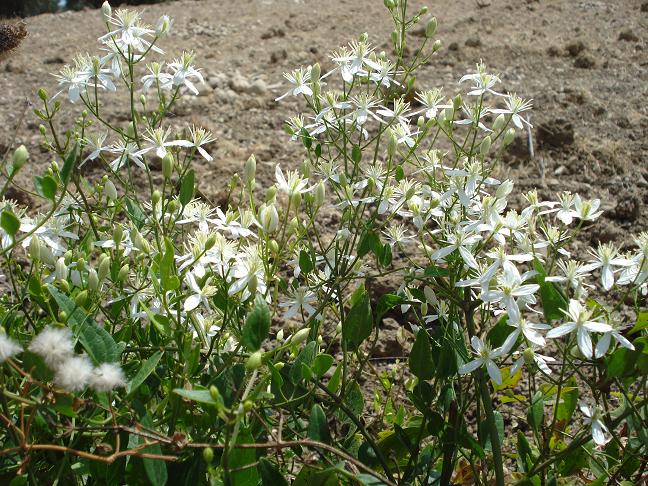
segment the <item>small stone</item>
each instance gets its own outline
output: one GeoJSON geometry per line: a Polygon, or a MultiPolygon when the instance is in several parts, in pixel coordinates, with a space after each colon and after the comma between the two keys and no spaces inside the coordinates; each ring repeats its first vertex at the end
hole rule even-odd
{"type": "Polygon", "coordinates": [[[479,37],[470,37],[465,41],[465,45],[468,47],[479,47],[482,45],[480,40],[479,37]]]}
{"type": "Polygon", "coordinates": [[[280,49],[282,50],[273,51],[271,54],[270,60],[272,64],[275,64],[286,59],[287,59],[288,55],[286,49],[280,49]]]}
{"type": "Polygon", "coordinates": [[[582,69],[591,69],[596,66],[596,62],[593,57],[586,54],[584,54],[577,57],[574,62],[574,67],[582,69]]]}
{"type": "Polygon", "coordinates": [[[234,91],[238,93],[244,93],[250,91],[250,83],[243,76],[237,73],[233,76],[232,76],[229,82],[229,87],[234,91]]]}
{"type": "Polygon", "coordinates": [[[566,46],[565,45],[565,50],[568,54],[568,55],[572,57],[576,57],[583,52],[586,48],[585,44],[581,41],[580,40],[571,43],[566,46]]]}
{"type": "Polygon", "coordinates": [[[632,222],[636,221],[640,215],[641,211],[641,201],[637,195],[633,193],[622,196],[622,200],[619,200],[613,211],[613,217],[618,220],[632,222]]]}
{"type": "Polygon", "coordinates": [[[459,50],[459,46],[457,42],[453,42],[448,45],[448,50],[451,51],[457,51],[459,50]]]}
{"type": "Polygon", "coordinates": [[[623,31],[619,34],[618,39],[621,41],[634,42],[638,42],[639,40],[638,36],[632,31],[632,30],[628,29],[623,31]]]}
{"type": "Polygon", "coordinates": [[[266,84],[263,80],[259,79],[253,82],[250,86],[249,91],[254,94],[260,95],[264,95],[267,91],[267,86],[266,84]]]}
{"type": "Polygon", "coordinates": [[[573,144],[575,135],[572,123],[564,119],[557,119],[549,122],[541,123],[537,128],[537,137],[539,145],[544,147],[557,148],[568,146],[573,144]]]}
{"type": "Polygon", "coordinates": [[[554,57],[559,57],[563,55],[563,52],[559,47],[555,46],[549,46],[546,51],[549,56],[554,57]]]}
{"type": "Polygon", "coordinates": [[[567,171],[567,169],[564,165],[560,165],[559,167],[555,169],[554,174],[554,175],[559,176],[563,174],[567,171]]]}

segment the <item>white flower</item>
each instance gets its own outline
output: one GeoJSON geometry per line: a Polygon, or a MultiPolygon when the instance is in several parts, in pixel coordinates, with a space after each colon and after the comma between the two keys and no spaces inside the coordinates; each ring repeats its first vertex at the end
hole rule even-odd
{"type": "Polygon", "coordinates": [[[496,85],[500,80],[497,76],[486,73],[486,66],[480,62],[477,66],[477,72],[472,74],[467,74],[462,77],[459,82],[461,83],[465,81],[472,81],[474,85],[468,95],[471,96],[480,96],[487,92],[500,96],[502,95],[492,90],[492,87],[496,85]]]}
{"type": "Polygon", "coordinates": [[[287,171],[287,179],[278,164],[275,169],[276,185],[279,190],[291,196],[295,194],[302,194],[311,191],[313,187],[308,188],[308,179],[303,177],[303,180],[297,171],[287,171]]]}
{"type": "Polygon", "coordinates": [[[177,221],[176,224],[198,223],[199,230],[203,232],[209,232],[209,224],[216,225],[218,221],[213,217],[216,209],[197,199],[194,199],[184,206],[182,213],[182,219],[177,221]]]}
{"type": "Polygon", "coordinates": [[[54,382],[69,392],[75,392],[83,390],[91,380],[93,372],[93,367],[89,358],[83,354],[78,356],[72,356],[57,364],[54,376],[54,382]]]}
{"type": "Polygon", "coordinates": [[[141,157],[138,146],[133,142],[127,142],[120,140],[109,148],[109,152],[119,155],[114,160],[109,163],[110,168],[115,172],[122,168],[129,160],[142,169],[146,171],[146,167],[141,157]]]}
{"type": "Polygon", "coordinates": [[[245,251],[237,257],[237,261],[232,270],[233,275],[235,280],[228,290],[228,294],[232,295],[244,290],[243,297],[244,301],[250,294],[249,287],[251,283],[256,287],[257,293],[264,294],[266,288],[265,284],[264,263],[255,246],[245,248],[245,251]]]}
{"type": "Polygon", "coordinates": [[[74,350],[73,338],[71,330],[67,328],[58,328],[47,326],[33,339],[28,349],[32,352],[41,356],[50,368],[54,368],[73,354],[74,350]]]}
{"type": "Polygon", "coordinates": [[[507,338],[502,347],[507,353],[512,348],[518,338],[521,334],[530,342],[539,346],[543,346],[547,343],[539,331],[551,329],[551,325],[529,322],[520,316],[517,321],[508,320],[507,324],[516,328],[507,338]]]}
{"type": "Polygon", "coordinates": [[[590,249],[590,253],[597,259],[593,262],[585,265],[582,269],[583,272],[590,272],[596,269],[600,269],[602,283],[605,290],[611,289],[615,282],[613,266],[624,267],[629,266],[633,263],[629,260],[618,256],[618,249],[611,243],[599,244],[598,248],[595,253],[590,249]]]}
{"type": "Polygon", "coordinates": [[[474,269],[479,267],[472,253],[470,248],[482,239],[480,235],[468,233],[464,227],[458,226],[453,233],[447,234],[447,241],[448,245],[437,250],[431,255],[431,260],[442,260],[456,250],[458,250],[462,258],[467,266],[474,269]]]}
{"type": "MultiPolygon", "coordinates": [[[[122,50],[129,54],[129,47],[138,52],[145,52],[152,44],[143,38],[155,33],[155,31],[142,24],[139,12],[123,9],[119,9],[107,20],[112,26],[113,30],[102,36],[98,40],[106,44],[110,45],[111,41],[117,43],[122,50]]],[[[158,48],[154,50],[161,52],[158,48]]]]}
{"type": "Polygon", "coordinates": [[[172,86],[173,76],[170,74],[163,71],[164,64],[154,62],[146,67],[150,74],[143,76],[141,80],[143,84],[143,89],[145,92],[155,85],[157,87],[162,90],[171,90],[172,86]]]}
{"type": "Polygon", "coordinates": [[[186,313],[194,310],[202,303],[207,309],[211,309],[209,301],[209,297],[211,297],[216,293],[218,289],[210,284],[211,282],[211,277],[208,278],[202,288],[197,283],[193,274],[189,272],[186,277],[186,281],[190,289],[193,293],[185,300],[183,308],[186,313]]]}
{"type": "Polygon", "coordinates": [[[317,299],[316,295],[305,287],[298,287],[293,293],[293,300],[279,304],[282,307],[286,307],[288,308],[283,317],[285,319],[290,319],[297,315],[298,313],[303,312],[305,316],[303,316],[307,319],[317,311],[310,303],[316,302],[317,299]]]}
{"type": "Polygon", "coordinates": [[[529,110],[532,106],[532,100],[525,100],[514,94],[510,94],[503,99],[506,105],[506,109],[490,109],[491,113],[502,114],[510,114],[512,122],[517,128],[522,129],[523,127],[523,123],[532,128],[532,125],[526,120],[519,115],[519,113],[529,110]]]}
{"type": "Polygon", "coordinates": [[[312,97],[313,93],[311,86],[311,69],[309,65],[308,69],[300,68],[290,73],[284,73],[283,75],[294,87],[284,94],[275,99],[275,101],[279,101],[290,95],[295,96],[302,94],[312,97]]]}
{"type": "Polygon", "coordinates": [[[353,76],[357,74],[366,75],[365,67],[378,71],[382,70],[382,66],[369,57],[373,49],[365,42],[354,41],[349,44],[349,48],[341,48],[337,53],[332,56],[332,60],[339,66],[343,80],[350,84],[353,80],[353,76]]]}
{"type": "Polygon", "coordinates": [[[459,374],[465,374],[470,373],[482,366],[485,366],[490,377],[496,384],[501,385],[502,383],[502,379],[501,372],[493,360],[501,357],[504,351],[501,347],[491,351],[491,347],[476,336],[471,337],[471,344],[477,357],[476,359],[465,364],[458,369],[459,374]]]}
{"type": "Polygon", "coordinates": [[[635,348],[633,344],[627,339],[622,335],[616,327],[617,321],[613,321],[610,323],[612,330],[603,334],[599,339],[596,345],[595,350],[595,357],[600,358],[606,354],[610,346],[612,337],[622,346],[630,350],[634,350],[635,348]]]}
{"type": "Polygon", "coordinates": [[[492,290],[482,293],[481,298],[484,302],[492,303],[501,302],[504,306],[509,316],[509,320],[513,323],[519,323],[521,318],[518,299],[522,298],[522,300],[529,299],[533,300],[533,294],[539,290],[539,284],[522,284],[531,275],[528,273],[521,275],[515,266],[509,263],[504,268],[497,280],[497,285],[496,290],[492,290]]]}
{"type": "Polygon", "coordinates": [[[195,95],[200,94],[194,84],[194,80],[204,84],[205,82],[200,70],[196,69],[192,64],[195,56],[193,52],[183,52],[180,58],[168,64],[172,77],[171,83],[173,87],[178,87],[185,86],[189,91],[195,95]]]}
{"type": "Polygon", "coordinates": [[[442,104],[443,99],[440,88],[421,92],[416,94],[416,99],[424,108],[411,114],[416,115],[424,111],[424,116],[429,119],[436,117],[440,109],[447,109],[453,106],[449,104],[442,104]]]}
{"type": "Polygon", "coordinates": [[[609,431],[603,420],[603,415],[597,406],[591,408],[584,402],[579,402],[579,408],[586,418],[585,422],[591,424],[592,438],[595,443],[600,446],[605,445],[611,438],[605,436],[609,431]]]}
{"type": "Polygon", "coordinates": [[[532,356],[533,362],[537,365],[539,370],[546,375],[550,375],[552,372],[547,363],[556,361],[554,358],[537,353],[537,346],[533,345],[527,348],[523,351],[516,351],[512,354],[519,357],[514,363],[510,370],[510,375],[515,375],[524,364],[530,365],[530,361],[529,356],[532,356]]]}
{"type": "Polygon", "coordinates": [[[598,218],[604,211],[597,211],[600,206],[600,199],[586,200],[581,199],[580,195],[576,195],[573,202],[574,208],[572,211],[572,215],[584,221],[592,221],[598,218]]]}
{"type": "Polygon", "coordinates": [[[10,338],[2,332],[0,332],[0,364],[10,358],[14,355],[19,353],[22,351],[22,347],[16,342],[10,338]]]}
{"type": "Polygon", "coordinates": [[[591,319],[591,312],[582,304],[578,301],[573,299],[569,303],[569,307],[567,311],[562,310],[571,320],[549,331],[546,336],[548,338],[555,338],[563,336],[575,330],[577,333],[577,340],[578,346],[584,356],[591,359],[593,355],[593,350],[591,338],[589,334],[591,332],[603,333],[612,331],[613,329],[610,325],[597,321],[591,319]]]}
{"type": "Polygon", "coordinates": [[[90,387],[99,392],[108,392],[116,388],[125,386],[126,381],[121,367],[116,363],[103,363],[96,368],[95,368],[90,378],[90,387]]]}
{"type": "Polygon", "coordinates": [[[86,137],[83,141],[86,147],[92,149],[91,153],[78,165],[81,166],[89,160],[94,160],[100,156],[101,152],[110,150],[110,146],[104,146],[104,143],[108,135],[105,131],[104,133],[96,135],[91,135],[86,137]]]}
{"type": "Polygon", "coordinates": [[[157,157],[162,158],[166,156],[168,147],[179,146],[188,147],[186,146],[193,147],[192,143],[186,140],[179,140],[167,141],[171,130],[169,126],[166,130],[160,127],[152,130],[148,129],[147,134],[142,137],[149,145],[135,153],[140,156],[154,150],[157,157]]]}

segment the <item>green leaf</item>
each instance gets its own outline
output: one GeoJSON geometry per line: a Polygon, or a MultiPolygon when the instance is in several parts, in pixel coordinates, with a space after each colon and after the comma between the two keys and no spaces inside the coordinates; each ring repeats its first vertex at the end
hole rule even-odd
{"type": "Polygon", "coordinates": [[[629,332],[628,334],[633,334],[641,331],[648,328],[648,311],[639,312],[635,325],[629,332]]]}
{"type": "Polygon", "coordinates": [[[532,466],[535,459],[532,453],[530,445],[527,439],[522,431],[518,431],[517,436],[518,462],[520,468],[523,472],[527,472],[532,466]]]}
{"type": "Polygon", "coordinates": [[[127,212],[132,222],[135,223],[138,228],[141,228],[146,219],[146,215],[142,211],[139,205],[133,199],[126,197],[125,199],[127,212]]]}
{"type": "Polygon", "coordinates": [[[328,424],[325,413],[319,404],[315,404],[312,408],[311,411],[308,430],[308,435],[310,439],[321,442],[330,443],[331,438],[328,424]]]}
{"type": "Polygon", "coordinates": [[[577,407],[579,392],[578,384],[575,377],[571,376],[567,381],[562,389],[560,396],[556,414],[557,420],[566,424],[571,423],[572,417],[577,407]]]}
{"type": "Polygon", "coordinates": [[[193,198],[194,194],[195,182],[195,173],[193,169],[189,169],[185,174],[182,179],[180,188],[179,199],[180,202],[183,207],[187,205],[193,198]]]}
{"type": "Polygon", "coordinates": [[[430,380],[434,375],[434,361],[432,355],[431,344],[427,333],[422,327],[416,335],[416,339],[411,351],[408,362],[410,371],[420,380],[430,380]]]}
{"type": "MultiPolygon", "coordinates": [[[[229,466],[231,473],[231,484],[238,486],[257,486],[259,479],[257,468],[253,466],[256,462],[256,453],[255,449],[233,448],[229,453],[229,466]]],[[[248,444],[255,443],[252,434],[247,430],[243,430],[238,434],[237,444],[248,444]]]]}
{"type": "Polygon", "coordinates": [[[163,353],[161,351],[157,351],[144,362],[141,367],[136,374],[129,383],[127,389],[127,396],[132,395],[142,384],[155,369],[158,363],[161,358],[163,353]]]}
{"type": "Polygon", "coordinates": [[[541,391],[537,391],[533,397],[527,413],[527,420],[530,426],[536,431],[538,431],[542,425],[544,421],[544,404],[543,395],[541,391]]]}
{"type": "Polygon", "coordinates": [[[362,157],[362,152],[361,148],[357,145],[354,145],[352,149],[352,154],[351,154],[353,162],[358,163],[361,161],[362,157]]]}
{"type": "Polygon", "coordinates": [[[165,291],[172,291],[177,289],[180,285],[179,279],[175,274],[175,270],[174,247],[172,242],[166,237],[164,241],[165,245],[165,251],[160,260],[159,268],[161,285],[165,291]]]}
{"type": "Polygon", "coordinates": [[[67,185],[70,179],[76,163],[77,159],[77,152],[78,144],[75,144],[72,150],[68,155],[64,162],[63,168],[60,173],[61,180],[63,181],[64,186],[68,186],[67,185]]]}
{"type": "Polygon", "coordinates": [[[393,308],[397,306],[406,302],[406,300],[401,296],[394,294],[385,294],[380,297],[376,309],[377,318],[380,319],[384,316],[383,315],[393,308]]]}
{"type": "Polygon", "coordinates": [[[321,377],[330,369],[332,365],[334,360],[333,356],[326,354],[318,354],[312,364],[311,368],[317,377],[321,377]]]}
{"type": "Polygon", "coordinates": [[[314,264],[310,254],[305,250],[301,250],[299,256],[299,266],[302,272],[307,273],[311,272],[314,268],[314,264]]]}
{"type": "MultiPolygon", "coordinates": [[[[154,486],[165,486],[168,480],[168,476],[167,467],[165,461],[146,458],[143,458],[144,469],[149,480],[154,486]]],[[[161,446],[158,443],[145,448],[144,450],[149,453],[156,454],[162,454],[161,446]]],[[[148,413],[141,418],[141,424],[150,429],[153,429],[153,423],[148,413]]],[[[137,439],[140,444],[144,442],[144,438],[138,437],[137,439]]]]}
{"type": "Polygon", "coordinates": [[[200,403],[211,405],[215,405],[218,403],[213,399],[209,390],[205,389],[197,389],[189,390],[181,388],[175,388],[173,392],[187,399],[200,403]]]}
{"type": "Polygon", "coordinates": [[[53,177],[48,175],[44,176],[34,176],[34,183],[38,194],[47,199],[54,201],[56,196],[57,188],[58,190],[57,184],[53,177]]]}
{"type": "Polygon", "coordinates": [[[266,458],[263,457],[259,459],[258,470],[261,476],[261,482],[262,486],[289,486],[288,482],[281,473],[278,467],[272,462],[266,458]]]}
{"type": "Polygon", "coordinates": [[[50,293],[54,298],[60,309],[68,315],[68,322],[74,334],[79,340],[91,359],[96,364],[118,362],[124,346],[118,345],[107,331],[99,325],[71,300],[52,285],[48,285],[48,289],[50,293]]]}
{"type": "Polygon", "coordinates": [[[292,382],[296,384],[302,381],[304,377],[303,366],[304,365],[310,368],[314,360],[317,353],[317,344],[315,341],[311,341],[303,348],[295,360],[290,371],[290,378],[292,382]]]}
{"type": "Polygon", "coordinates": [[[367,292],[363,289],[362,293],[359,298],[350,310],[342,326],[342,332],[343,338],[352,349],[357,349],[364,340],[370,336],[373,325],[372,313],[369,298],[367,292]]]}
{"type": "Polygon", "coordinates": [[[313,139],[305,128],[302,127],[300,131],[300,135],[302,139],[303,145],[304,143],[305,148],[310,149],[312,145],[313,141],[313,139]]]}
{"type": "Polygon", "coordinates": [[[249,351],[253,352],[259,350],[264,340],[268,337],[271,320],[269,310],[267,304],[263,298],[257,297],[254,308],[247,316],[242,332],[242,343],[249,351]]]}
{"type": "Polygon", "coordinates": [[[405,178],[404,170],[402,166],[400,165],[398,165],[395,170],[395,178],[397,182],[399,182],[405,178]]]}
{"type": "Polygon", "coordinates": [[[358,258],[361,258],[368,254],[371,250],[377,256],[381,255],[382,250],[382,246],[379,239],[378,235],[374,232],[370,230],[369,231],[365,230],[362,234],[358,244],[357,253],[358,258]]]}
{"type": "Polygon", "coordinates": [[[14,213],[6,209],[1,212],[0,218],[0,226],[7,234],[13,238],[17,233],[20,227],[20,221],[14,213]]]}
{"type": "Polygon", "coordinates": [[[563,295],[558,290],[554,283],[545,281],[546,273],[543,266],[538,259],[534,259],[533,264],[534,268],[538,273],[537,278],[537,282],[540,287],[540,294],[544,315],[547,322],[560,319],[565,316],[562,310],[567,308],[567,302],[563,295]]]}
{"type": "Polygon", "coordinates": [[[383,247],[379,260],[380,265],[385,268],[390,266],[392,262],[392,250],[390,245],[386,243],[383,247]]]}

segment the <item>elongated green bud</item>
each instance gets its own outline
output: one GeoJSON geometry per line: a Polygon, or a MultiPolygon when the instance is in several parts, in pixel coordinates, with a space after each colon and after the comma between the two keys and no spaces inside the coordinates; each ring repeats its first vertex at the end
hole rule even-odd
{"type": "Polygon", "coordinates": [[[324,203],[326,191],[326,188],[323,182],[324,181],[320,181],[316,187],[314,196],[314,202],[317,207],[321,206],[324,203]]]}
{"type": "Polygon", "coordinates": [[[437,19],[433,16],[428,22],[425,29],[425,35],[428,39],[429,38],[433,37],[436,31],[437,27],[437,19]]]}
{"type": "Polygon", "coordinates": [[[88,299],[88,292],[87,290],[83,290],[77,294],[74,300],[75,300],[75,304],[79,307],[83,307],[86,303],[88,299]]]}
{"type": "Polygon", "coordinates": [[[68,268],[63,257],[59,257],[57,260],[55,267],[55,273],[57,280],[67,280],[68,276],[68,268]]]}
{"type": "Polygon", "coordinates": [[[296,345],[300,344],[306,341],[310,333],[310,328],[304,328],[299,331],[293,335],[290,341],[291,344],[296,345]]]}
{"type": "Polygon", "coordinates": [[[398,139],[396,134],[393,130],[389,129],[389,135],[387,151],[390,158],[394,157],[397,151],[398,145],[398,139]]]}
{"type": "Polygon", "coordinates": [[[168,152],[167,153],[162,160],[162,172],[165,179],[170,179],[173,173],[174,159],[172,153],[168,152]]]}
{"type": "Polygon", "coordinates": [[[213,385],[211,386],[210,386],[209,390],[211,398],[215,401],[218,401],[220,397],[220,393],[217,387],[213,385]]]}
{"type": "Polygon", "coordinates": [[[515,131],[513,128],[509,128],[506,132],[505,134],[502,142],[504,146],[508,146],[514,139],[515,137],[515,131]]]}
{"type": "Polygon", "coordinates": [[[123,228],[120,226],[116,226],[113,230],[112,238],[115,244],[115,246],[119,246],[123,238],[123,228]]]}
{"type": "Polygon", "coordinates": [[[248,371],[252,371],[258,369],[261,365],[263,356],[261,351],[256,351],[246,360],[245,366],[248,371]]]}
{"type": "Polygon", "coordinates": [[[506,124],[505,116],[503,114],[499,114],[501,115],[498,115],[493,124],[493,130],[494,132],[498,132],[502,130],[506,124]]]}
{"type": "Polygon", "coordinates": [[[455,111],[459,110],[463,102],[462,98],[460,94],[457,94],[453,100],[453,108],[455,111]]]}
{"type": "Polygon", "coordinates": [[[24,145],[20,145],[15,151],[13,155],[13,171],[15,172],[19,170],[27,161],[29,157],[29,153],[27,149],[24,145]]]}
{"type": "Polygon", "coordinates": [[[112,15],[112,9],[108,1],[104,1],[101,8],[103,19],[105,23],[109,22],[110,18],[112,15]]]}
{"type": "Polygon", "coordinates": [[[94,269],[90,269],[88,275],[88,281],[87,285],[89,292],[93,293],[97,291],[99,287],[99,280],[97,271],[94,269]]]}
{"type": "Polygon", "coordinates": [[[118,278],[117,276],[118,281],[122,283],[126,281],[128,277],[130,272],[130,268],[128,264],[124,264],[120,269],[118,273],[118,278]]]}
{"type": "Polygon", "coordinates": [[[103,282],[109,274],[111,262],[110,258],[107,255],[103,254],[105,258],[100,259],[98,274],[99,283],[103,282]]]}
{"type": "Polygon", "coordinates": [[[320,80],[321,72],[321,68],[319,63],[315,63],[311,68],[311,81],[316,82],[320,80]]]}
{"type": "Polygon", "coordinates": [[[486,136],[480,145],[480,152],[482,156],[483,156],[487,155],[490,150],[492,144],[492,140],[490,136],[486,136]]]}
{"type": "Polygon", "coordinates": [[[252,154],[247,160],[245,164],[245,178],[248,185],[253,182],[255,178],[256,170],[256,160],[254,155],[252,154]]]}
{"type": "Polygon", "coordinates": [[[108,200],[113,201],[117,199],[118,195],[116,188],[113,182],[109,180],[108,179],[104,185],[104,191],[108,200]]]}
{"type": "Polygon", "coordinates": [[[39,238],[36,236],[32,236],[28,248],[28,253],[30,257],[34,260],[40,260],[41,256],[41,246],[39,238]]]}
{"type": "Polygon", "coordinates": [[[211,464],[213,462],[214,456],[214,452],[212,448],[208,447],[204,449],[203,450],[203,459],[207,464],[211,464]]]}

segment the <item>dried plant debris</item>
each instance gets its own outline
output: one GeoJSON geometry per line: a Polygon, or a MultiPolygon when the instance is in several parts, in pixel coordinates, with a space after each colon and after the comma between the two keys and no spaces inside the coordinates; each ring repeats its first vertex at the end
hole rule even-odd
{"type": "Polygon", "coordinates": [[[0,22],[0,59],[1,59],[12,51],[19,47],[21,43],[27,35],[26,23],[22,22],[14,23],[0,22]]]}

